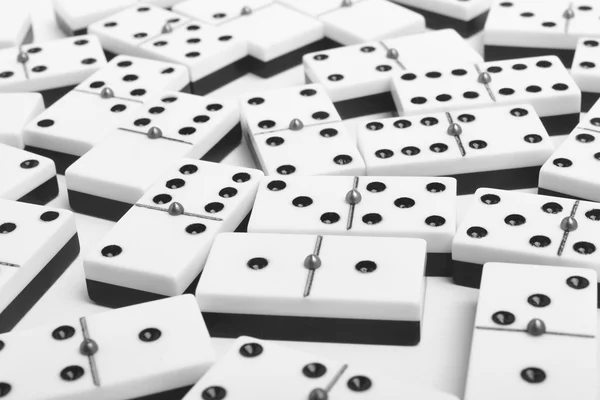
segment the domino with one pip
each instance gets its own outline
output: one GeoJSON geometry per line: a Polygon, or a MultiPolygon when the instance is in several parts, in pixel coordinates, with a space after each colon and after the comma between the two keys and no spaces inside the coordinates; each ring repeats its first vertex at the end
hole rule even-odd
{"type": "Polygon", "coordinates": [[[248,227],[248,232],[368,236],[421,238],[427,240],[427,276],[450,276],[451,262],[450,249],[456,226],[456,180],[452,178],[408,177],[384,177],[318,176],[295,176],[265,179],[261,182],[248,227]]]}
{"type": "Polygon", "coordinates": [[[579,125],[566,139],[550,157],[540,171],[538,190],[540,194],[600,202],[600,102],[598,102],[584,118],[579,125]]]}
{"type": "Polygon", "coordinates": [[[122,121],[134,115],[148,101],[164,90],[190,92],[189,76],[186,68],[181,65],[128,56],[117,56],[106,65],[67,94],[27,125],[24,133],[27,150],[46,156],[54,160],[59,174],[64,174],[67,168],[97,144],[102,142],[111,130],[122,121]]]}
{"type": "Polygon", "coordinates": [[[66,318],[52,325],[0,335],[0,350],[2,357],[0,364],[0,392],[5,399],[51,400],[82,399],[94,400],[181,399],[214,362],[215,356],[206,327],[193,296],[187,295],[77,318],[66,318]],[[34,377],[38,384],[32,384],[30,377],[34,377]]]}
{"type": "Polygon", "coordinates": [[[476,316],[464,400],[529,400],[533,399],[560,400],[567,398],[590,400],[597,400],[597,312],[596,308],[597,288],[597,275],[595,271],[580,268],[500,263],[487,263],[484,268],[476,316]]]}
{"type": "MultiPolygon", "coordinates": [[[[0,199],[0,332],[6,332],[12,329],[37,302],[78,256],[80,249],[74,214],[69,211],[0,199]]],[[[7,378],[7,369],[13,370],[17,364],[12,364],[11,368],[0,368],[2,377],[0,381],[7,378]]],[[[4,348],[0,344],[0,352],[4,348]]]]}
{"type": "Polygon", "coordinates": [[[58,196],[59,190],[55,166],[52,160],[46,158],[20,149],[11,147],[0,143],[0,198],[4,199],[20,201],[28,203],[42,205],[46,204],[58,196]]]}
{"type": "Polygon", "coordinates": [[[598,270],[600,265],[600,204],[532,194],[494,189],[482,188],[475,193],[472,204],[458,229],[452,245],[453,273],[454,282],[463,286],[479,287],[483,264],[491,262],[533,263],[549,265],[563,265],[598,270]]]}
{"type": "Polygon", "coordinates": [[[89,296],[94,302],[111,307],[119,307],[154,300],[168,296],[194,292],[198,276],[202,270],[215,236],[220,232],[230,232],[242,227],[252,207],[262,173],[256,170],[187,159],[181,159],[171,165],[115,226],[83,259],[89,296]]]}
{"type": "Polygon", "coordinates": [[[424,114],[416,116],[376,120],[361,124],[358,129],[358,144],[367,166],[367,175],[386,176],[450,176],[457,179],[458,195],[474,193],[481,186],[507,189],[536,188],[541,167],[554,151],[554,147],[535,110],[529,105],[518,105],[474,109],[464,109],[453,112],[424,114]]]}
{"type": "Polygon", "coordinates": [[[149,101],[107,132],[106,138],[68,168],[65,174],[71,208],[77,212],[114,221],[119,220],[173,162],[184,157],[214,161],[219,161],[238,145],[241,139],[241,127],[239,121],[239,110],[236,104],[230,101],[218,101],[205,97],[182,93],[164,92],[149,101]]]}
{"type": "Polygon", "coordinates": [[[421,239],[348,236],[244,233],[219,234],[214,243],[196,291],[198,301],[211,336],[235,338],[242,334],[261,335],[264,339],[391,345],[416,345],[420,342],[425,290],[426,242],[421,239]]]}
{"type": "Polygon", "coordinates": [[[257,165],[268,175],[365,175],[365,165],[354,140],[346,129],[322,85],[313,84],[268,91],[260,93],[252,93],[240,97],[242,122],[246,140],[257,165]]]}
{"type": "Polygon", "coordinates": [[[343,119],[384,112],[396,111],[390,90],[392,77],[408,68],[417,68],[424,65],[445,65],[459,63],[480,63],[482,59],[478,52],[462,39],[454,30],[446,30],[436,31],[355,45],[305,55],[303,59],[306,82],[322,83],[343,119]],[[429,51],[422,51],[425,47],[429,51]]]}
{"type": "Polygon", "coordinates": [[[177,12],[211,25],[226,29],[237,37],[244,37],[248,42],[248,56],[244,61],[244,69],[263,78],[268,78],[302,63],[302,56],[307,53],[323,50],[339,46],[338,43],[324,37],[324,26],[322,22],[273,0],[229,0],[225,2],[218,0],[188,0],[176,5],[173,10],[177,12]]]}
{"type": "Polygon", "coordinates": [[[420,114],[427,112],[446,112],[466,108],[486,107],[496,105],[532,104],[550,135],[567,134],[576,126],[580,119],[581,92],[571,76],[557,57],[553,56],[498,61],[441,68],[424,67],[395,74],[392,83],[392,93],[400,116],[420,114]]]}
{"type": "Polygon", "coordinates": [[[234,343],[231,349],[225,355],[189,392],[182,400],[238,400],[249,399],[278,400],[284,398],[290,400],[315,400],[320,399],[343,400],[390,400],[394,399],[427,400],[458,400],[455,396],[434,390],[402,383],[392,377],[376,375],[361,368],[326,359],[320,356],[290,349],[270,342],[241,335],[234,343]]]}
{"type": "Polygon", "coordinates": [[[99,20],[107,17],[135,4],[137,0],[88,0],[84,1],[78,0],[54,0],[54,11],[57,24],[64,33],[70,36],[87,34],[87,29],[89,25],[99,20]]]}
{"type": "Polygon", "coordinates": [[[246,73],[243,67],[244,60],[248,53],[248,45],[247,40],[234,34],[226,28],[214,27],[156,6],[140,4],[126,9],[90,25],[89,32],[97,35],[104,49],[112,54],[123,54],[181,64],[188,68],[193,93],[203,95],[215,90],[224,85],[233,81],[246,73]]]}
{"type": "Polygon", "coordinates": [[[48,107],[77,85],[106,64],[105,56],[98,39],[91,35],[74,38],[59,39],[39,44],[39,43],[3,49],[0,50],[0,92],[40,92],[44,98],[45,105],[48,107]]]}

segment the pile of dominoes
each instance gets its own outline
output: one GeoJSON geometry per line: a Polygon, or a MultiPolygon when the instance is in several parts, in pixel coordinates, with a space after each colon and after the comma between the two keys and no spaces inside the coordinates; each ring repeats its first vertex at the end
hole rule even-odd
{"type": "MultiPolygon", "coordinates": [[[[38,37],[33,16],[37,3],[5,0],[0,16],[0,400],[400,400],[598,400],[597,337],[600,235],[600,0],[53,0],[52,15],[61,38],[38,37]],[[451,293],[475,292],[471,318],[450,323],[469,333],[464,374],[440,353],[438,371],[459,377],[453,393],[412,381],[396,371],[360,364],[361,353],[418,348],[431,319],[425,308],[437,307],[440,319],[454,303],[434,305],[429,296],[443,286],[451,293]],[[113,309],[85,316],[66,314],[49,325],[24,329],[17,325],[71,269],[83,269],[79,283],[89,303],[113,309]],[[78,227],[84,218],[111,224],[106,234],[84,247],[78,227]],[[300,349],[296,342],[338,345],[350,361],[300,349]],[[217,355],[214,338],[229,338],[229,352],[217,355]],[[247,153],[247,164],[229,161],[239,151],[247,153]],[[259,82],[250,90],[240,88],[244,78],[259,82]],[[284,74],[298,79],[277,84],[284,74]]],[[[446,332],[438,328],[427,340],[442,340],[446,332]]]]}

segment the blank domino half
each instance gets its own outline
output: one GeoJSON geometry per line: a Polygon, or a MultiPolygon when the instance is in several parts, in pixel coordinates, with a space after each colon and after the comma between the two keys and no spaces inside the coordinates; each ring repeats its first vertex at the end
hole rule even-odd
{"type": "Polygon", "coordinates": [[[239,118],[239,110],[234,101],[219,101],[206,97],[176,92],[162,92],[109,129],[104,139],[68,168],[65,174],[67,182],[70,207],[75,211],[100,218],[118,221],[173,162],[182,158],[201,158],[207,161],[220,161],[240,143],[242,133],[239,118]]]}
{"type": "Polygon", "coordinates": [[[125,120],[136,113],[136,109],[142,108],[147,102],[165,90],[190,92],[189,78],[186,68],[180,65],[128,56],[116,56],[105,66],[81,83],[33,120],[25,127],[24,135],[27,150],[50,158],[55,162],[58,172],[63,175],[68,167],[93,147],[101,142],[119,122],[125,120]]]}

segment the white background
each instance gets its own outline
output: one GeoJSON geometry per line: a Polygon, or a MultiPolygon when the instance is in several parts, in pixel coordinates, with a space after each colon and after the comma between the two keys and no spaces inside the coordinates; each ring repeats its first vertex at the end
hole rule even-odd
{"type": "MultiPolygon", "coordinates": [[[[456,286],[447,278],[428,278],[421,344],[413,347],[404,347],[285,342],[285,345],[301,350],[316,353],[360,366],[365,369],[387,374],[400,381],[436,388],[463,397],[478,291],[473,289],[456,286]]],[[[87,297],[84,275],[80,257],[17,326],[17,330],[44,324],[58,325],[60,320],[99,312],[107,310],[92,303],[87,297]]],[[[298,67],[267,80],[248,75],[210,95],[220,98],[230,98],[249,91],[303,84],[303,68],[298,67]]],[[[35,42],[41,42],[64,36],[55,24],[50,0],[0,0],[0,10],[15,4],[29,5],[33,17],[35,42]]],[[[77,223],[83,254],[109,231],[113,223],[77,214],[77,223]]],[[[224,161],[229,164],[254,167],[246,148],[239,148],[224,161]]],[[[64,177],[59,177],[61,194],[51,205],[68,209],[64,177]]],[[[232,341],[227,339],[212,339],[219,358],[227,351],[232,341]]],[[[472,196],[461,196],[459,200],[459,221],[466,211],[472,196]]],[[[345,122],[353,133],[355,125],[373,117],[345,122]]],[[[481,45],[481,36],[469,40],[478,50],[481,45]]],[[[557,144],[563,139],[555,138],[557,144]]]]}

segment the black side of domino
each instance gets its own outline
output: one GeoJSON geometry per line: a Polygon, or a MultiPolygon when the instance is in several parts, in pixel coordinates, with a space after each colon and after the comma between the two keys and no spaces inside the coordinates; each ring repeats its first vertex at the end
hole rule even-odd
{"type": "MultiPolygon", "coordinates": [[[[425,16],[427,29],[437,30],[450,28],[456,30],[462,37],[467,38],[476,34],[484,28],[489,11],[487,11],[474,18],[469,21],[465,21],[443,15],[429,11],[427,11],[406,5],[401,5],[404,7],[425,16]]],[[[511,58],[518,58],[516,57],[508,57],[511,58]]]]}
{"type": "Polygon", "coordinates": [[[269,340],[303,341],[314,342],[384,345],[414,346],[420,342],[420,321],[405,321],[371,320],[335,318],[300,317],[288,316],[220,313],[203,312],[203,316],[211,337],[236,338],[243,334],[247,334],[269,340]]]}
{"type": "Polygon", "coordinates": [[[59,189],[58,182],[56,175],[51,178],[17,200],[17,201],[31,204],[40,205],[45,205],[57,197],[59,193],[59,189]]]}
{"type": "MultiPolygon", "coordinates": [[[[86,279],[88,295],[91,300],[100,305],[113,308],[119,308],[142,303],[163,299],[169,297],[159,294],[145,291],[107,283],[97,281],[90,279],[86,279]]],[[[198,283],[202,273],[200,273],[191,283],[186,289],[183,294],[195,294],[198,283]]],[[[250,217],[249,213],[242,221],[234,232],[247,232],[247,228],[250,217]]]]}
{"type": "Polygon", "coordinates": [[[77,232],[29,283],[20,293],[0,314],[0,333],[4,333],[13,329],[16,325],[31,309],[37,302],[68,268],[80,253],[80,246],[77,232]]]}
{"type": "MultiPolygon", "coordinates": [[[[92,195],[69,189],[68,192],[69,202],[72,210],[79,213],[91,216],[116,222],[123,217],[133,204],[123,202],[98,196],[92,195]]],[[[200,159],[203,161],[220,162],[240,144],[242,139],[242,130],[241,123],[238,123],[210,150],[200,159]]]]}
{"type": "MultiPolygon", "coordinates": [[[[81,157],[70,154],[52,150],[45,149],[33,146],[26,145],[25,150],[45,157],[50,159],[54,161],[56,168],[57,174],[64,175],[66,170],[81,157]]],[[[192,93],[192,84],[188,84],[179,90],[180,92],[187,93],[192,93]]],[[[63,95],[67,93],[65,92],[59,97],[55,101],[59,99],[63,95]]],[[[233,148],[222,157],[224,158],[233,148]]],[[[75,89],[75,86],[71,87],[75,89]]],[[[45,105],[48,107],[48,104],[45,105]]],[[[112,56],[114,57],[114,53],[112,56]]]]}

